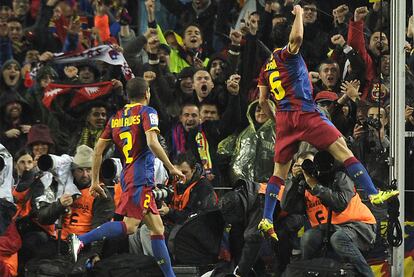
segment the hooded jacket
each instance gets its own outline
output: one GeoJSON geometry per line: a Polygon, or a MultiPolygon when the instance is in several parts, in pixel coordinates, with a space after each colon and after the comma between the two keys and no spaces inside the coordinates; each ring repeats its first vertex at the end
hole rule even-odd
{"type": "MultiPolygon", "coordinates": [[[[231,155],[230,168],[230,173],[231,183],[241,178],[258,182],[267,182],[268,178],[272,175],[273,168],[274,145],[276,140],[275,135],[275,123],[272,119],[268,119],[264,124],[258,125],[254,117],[255,110],[258,103],[258,99],[249,105],[246,115],[250,125],[244,129],[237,137],[234,144],[230,143],[227,139],[220,142],[218,153],[225,156],[231,155]]],[[[269,101],[272,108],[274,111],[275,107],[273,102],[269,101]]]]}
{"type": "Polygon", "coordinates": [[[27,139],[27,134],[22,133],[16,138],[8,138],[5,134],[5,132],[11,129],[15,128],[20,130],[20,125],[32,125],[31,114],[31,109],[27,103],[19,94],[15,93],[4,93],[0,98],[0,141],[9,152],[13,155],[20,149],[25,146],[27,139]],[[5,116],[5,110],[7,105],[14,102],[17,102],[21,104],[22,108],[19,124],[13,124],[8,117],[5,116]]]}

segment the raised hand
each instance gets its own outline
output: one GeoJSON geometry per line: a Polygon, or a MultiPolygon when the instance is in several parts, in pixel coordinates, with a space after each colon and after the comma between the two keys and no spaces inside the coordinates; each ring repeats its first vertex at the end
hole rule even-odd
{"type": "Polygon", "coordinates": [[[364,20],[367,15],[368,15],[369,11],[367,7],[365,6],[363,7],[359,7],[355,9],[354,14],[354,21],[357,22],[361,20],[364,20]]]}

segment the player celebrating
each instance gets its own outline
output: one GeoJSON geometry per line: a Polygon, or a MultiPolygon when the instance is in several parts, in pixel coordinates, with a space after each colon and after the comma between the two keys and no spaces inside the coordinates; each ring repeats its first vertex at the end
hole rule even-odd
{"type": "Polygon", "coordinates": [[[152,191],[154,184],[154,154],[164,163],[170,174],[185,179],[184,175],[172,165],[168,157],[159,143],[157,136],[158,132],[158,119],[157,112],[148,105],[150,98],[150,92],[147,82],[142,78],[135,78],[128,81],[126,88],[130,103],[126,105],[113,116],[108,122],[94,149],[94,156],[92,170],[92,184],[89,192],[94,196],[106,196],[99,179],[99,174],[104,150],[113,141],[120,153],[123,153],[123,169],[121,175],[122,192],[120,202],[116,212],[125,216],[123,221],[108,222],[85,234],[78,236],[72,234],[69,239],[70,250],[75,261],[79,252],[84,245],[105,238],[112,238],[122,235],[133,234],[142,219],[151,231],[151,241],[153,253],[164,275],[169,277],[174,276],[169,255],[164,239],[164,227],[155,202],[152,191]]]}
{"type": "Polygon", "coordinates": [[[260,91],[259,103],[267,114],[271,114],[270,108],[267,99],[270,91],[273,95],[277,103],[276,122],[276,136],[278,140],[275,146],[274,171],[268,182],[265,198],[265,204],[263,218],[258,227],[260,231],[277,240],[273,225],[273,213],[277,201],[276,197],[287,176],[293,155],[297,152],[300,141],[306,141],[320,150],[327,150],[333,155],[335,159],[343,163],[348,173],[355,183],[361,187],[369,194],[371,202],[375,204],[381,203],[394,196],[398,195],[398,191],[378,191],[364,167],[354,156],[348,148],[344,139],[341,134],[327,118],[317,110],[312,95],[312,87],[307,68],[299,50],[303,40],[303,10],[301,6],[295,5],[292,12],[295,17],[289,37],[288,45],[283,48],[276,48],[270,59],[263,67],[260,74],[258,86],[260,91]]]}

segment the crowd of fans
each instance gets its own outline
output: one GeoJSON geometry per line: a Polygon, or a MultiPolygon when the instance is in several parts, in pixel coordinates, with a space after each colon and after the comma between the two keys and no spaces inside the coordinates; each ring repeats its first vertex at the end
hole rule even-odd
{"type": "MultiPolygon", "coordinates": [[[[220,187],[234,187],[242,179],[257,183],[266,182],[272,174],[274,146],[279,139],[274,135],[278,122],[264,113],[259,104],[257,82],[260,69],[274,48],[284,47],[287,43],[293,17],[292,8],[298,1],[288,0],[147,0],[143,1],[101,0],[12,0],[0,2],[0,141],[2,158],[13,157],[13,195],[0,189],[1,206],[11,211],[3,215],[7,220],[0,224],[0,276],[15,276],[22,271],[26,262],[35,257],[49,257],[55,252],[58,235],[54,223],[60,218],[62,231],[58,236],[64,240],[69,233],[82,234],[112,219],[118,195],[103,200],[89,195],[93,148],[110,117],[128,101],[124,89],[128,80],[134,76],[141,76],[150,84],[151,96],[150,104],[159,114],[160,139],[171,159],[188,178],[187,183],[174,185],[175,202],[160,205],[160,213],[168,224],[181,224],[193,213],[218,207],[223,193],[220,187]],[[108,53],[108,58],[98,58],[98,53],[108,53]]],[[[390,178],[388,168],[390,94],[406,93],[406,131],[414,130],[414,57],[410,42],[414,37],[414,17],[407,17],[407,42],[404,46],[407,55],[405,92],[390,91],[390,1],[326,1],[304,0],[299,3],[304,9],[304,38],[300,52],[308,67],[317,105],[341,132],[358,159],[364,164],[378,189],[388,189],[390,178]]],[[[414,172],[414,139],[406,138],[406,180],[412,180],[414,172]]],[[[374,208],[367,202],[378,222],[387,218],[386,204],[374,208]]],[[[406,203],[414,201],[413,184],[406,183],[406,203]]],[[[106,158],[123,157],[112,148],[105,153],[106,158]]],[[[241,254],[241,246],[233,256],[240,260],[255,258],[241,254]]],[[[413,210],[405,209],[406,220],[414,220],[413,210]]],[[[141,247],[145,248],[145,230],[141,230],[141,247]]],[[[90,253],[99,253],[101,245],[93,245],[90,253]]],[[[308,145],[303,145],[298,153],[313,149],[308,145]]],[[[257,238],[245,240],[257,248],[257,238]]],[[[167,183],[166,172],[160,182],[167,183]]],[[[289,228],[290,232],[298,232],[296,227],[289,228]]],[[[252,265],[242,263],[249,270],[252,265]]],[[[62,243],[62,252],[68,251],[62,243]]]]}

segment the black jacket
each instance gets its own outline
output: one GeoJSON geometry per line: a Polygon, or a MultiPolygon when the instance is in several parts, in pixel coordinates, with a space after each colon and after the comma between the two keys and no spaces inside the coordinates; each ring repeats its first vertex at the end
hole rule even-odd
{"type": "Polygon", "coordinates": [[[197,167],[192,179],[188,181],[185,185],[178,185],[177,190],[177,194],[182,194],[188,187],[188,186],[194,182],[198,182],[191,190],[188,204],[182,211],[171,208],[165,218],[171,221],[176,224],[181,224],[188,219],[190,215],[196,213],[204,211],[210,210],[217,206],[217,199],[213,187],[208,179],[201,176],[202,170],[197,167]]]}

